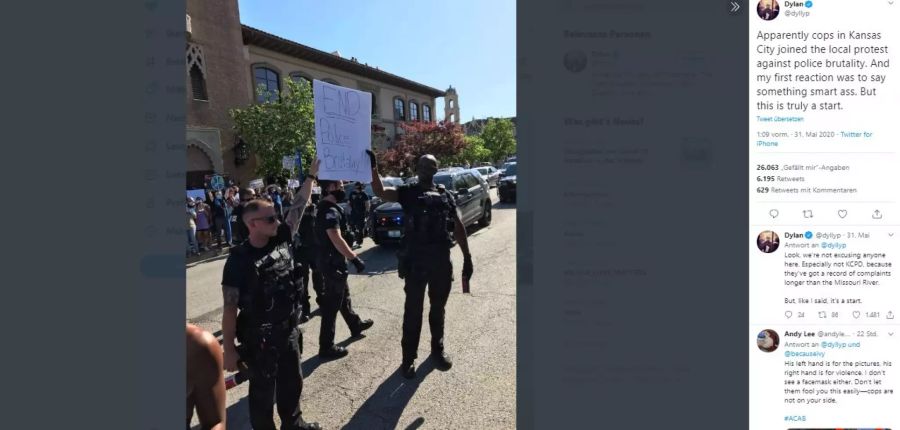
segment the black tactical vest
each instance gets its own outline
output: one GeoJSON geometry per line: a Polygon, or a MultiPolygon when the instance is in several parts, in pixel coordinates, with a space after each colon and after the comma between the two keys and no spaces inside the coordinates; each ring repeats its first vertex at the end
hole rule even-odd
{"type": "Polygon", "coordinates": [[[256,274],[254,282],[245,297],[241,297],[240,314],[245,329],[256,331],[262,328],[270,328],[276,330],[285,330],[296,326],[296,322],[299,318],[302,284],[296,283],[293,274],[294,264],[290,243],[286,242],[275,247],[272,251],[253,262],[252,267],[256,274]]]}
{"type": "Polygon", "coordinates": [[[410,208],[404,208],[406,213],[404,238],[406,245],[412,249],[423,248],[450,247],[452,243],[450,231],[448,227],[453,206],[448,199],[452,198],[447,194],[429,190],[416,197],[414,206],[410,208]]]}

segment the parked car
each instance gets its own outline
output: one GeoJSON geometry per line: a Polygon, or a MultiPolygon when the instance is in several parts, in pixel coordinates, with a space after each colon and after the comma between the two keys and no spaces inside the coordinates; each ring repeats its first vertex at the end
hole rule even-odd
{"type": "Polygon", "coordinates": [[[516,162],[506,163],[503,177],[499,180],[498,191],[500,202],[516,202],[516,162]]]}
{"type": "Polygon", "coordinates": [[[500,171],[492,166],[484,166],[472,169],[478,171],[488,184],[492,188],[497,187],[500,175],[500,171]]]}
{"type": "MultiPolygon", "coordinates": [[[[481,226],[490,226],[492,205],[490,197],[490,187],[477,171],[461,169],[439,171],[434,178],[435,185],[443,185],[447,192],[453,195],[462,218],[463,224],[467,227],[477,222],[481,226]]],[[[396,242],[403,238],[404,216],[400,203],[389,202],[381,205],[375,212],[375,223],[372,236],[376,244],[396,242]]],[[[448,228],[451,232],[453,228],[452,220],[449,220],[448,228]]]]}
{"type": "MultiPolygon", "coordinates": [[[[375,215],[375,210],[384,202],[377,196],[375,194],[371,184],[371,183],[364,185],[364,192],[370,196],[370,214],[366,224],[366,228],[369,236],[373,230],[375,215]]],[[[403,184],[403,180],[396,177],[381,177],[384,186],[389,187],[395,187],[403,184]]],[[[338,203],[348,217],[351,215],[352,209],[350,208],[349,201],[338,203]]],[[[356,182],[347,182],[345,185],[345,192],[348,197],[353,190],[355,190],[356,182]]]]}

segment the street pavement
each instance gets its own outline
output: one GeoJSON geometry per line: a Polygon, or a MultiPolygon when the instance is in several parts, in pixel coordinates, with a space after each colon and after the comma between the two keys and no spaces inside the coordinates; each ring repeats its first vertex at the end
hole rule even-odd
{"type": "MultiPolygon", "coordinates": [[[[395,247],[374,246],[370,239],[357,252],[366,263],[366,273],[356,275],[352,269],[349,281],[353,307],[362,318],[372,318],[376,324],[359,339],[351,339],[346,323],[338,316],[336,342],[349,348],[350,354],[343,359],[322,362],[317,355],[320,319],[313,299],[314,319],[302,325],[304,387],[301,402],[304,419],[318,422],[326,429],[515,429],[516,367],[516,217],[515,204],[497,204],[496,190],[492,190],[494,204],[492,225],[486,228],[470,227],[469,242],[475,270],[469,295],[461,292],[462,255],[457,245],[452,251],[455,281],[446,308],[445,344],[454,361],[453,368],[446,372],[436,369],[431,359],[426,298],[416,380],[405,380],[398,371],[401,358],[400,344],[404,298],[403,281],[397,277],[395,247]]],[[[221,278],[225,260],[219,257],[187,268],[187,320],[221,337],[221,278]]],[[[247,401],[248,382],[227,391],[227,429],[232,430],[250,429],[247,401]]]]}

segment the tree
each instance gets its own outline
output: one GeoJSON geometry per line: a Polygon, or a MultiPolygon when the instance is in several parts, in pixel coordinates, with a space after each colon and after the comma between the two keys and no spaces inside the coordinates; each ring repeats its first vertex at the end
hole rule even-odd
{"type": "Polygon", "coordinates": [[[484,146],[491,152],[491,161],[500,161],[504,160],[511,154],[515,153],[516,149],[516,142],[513,131],[515,127],[510,119],[496,119],[492,118],[487,121],[480,135],[484,142],[484,146]]]}
{"type": "Polygon", "coordinates": [[[462,151],[457,155],[440,161],[444,165],[463,165],[470,162],[473,166],[478,162],[491,160],[491,152],[485,147],[483,139],[479,136],[465,136],[465,145],[462,151]]]}
{"type": "Polygon", "coordinates": [[[286,156],[295,156],[299,148],[302,155],[304,172],[315,155],[315,140],[313,95],[311,85],[305,82],[296,82],[291,79],[284,79],[283,84],[284,91],[274,99],[262,86],[257,90],[258,94],[265,95],[268,102],[255,104],[243,109],[233,109],[229,112],[234,121],[236,132],[247,144],[259,160],[256,170],[257,174],[282,180],[289,177],[290,172],[282,168],[282,159],[286,156]]]}
{"type": "Polygon", "coordinates": [[[407,122],[399,124],[402,130],[401,135],[394,146],[385,151],[379,151],[378,156],[383,173],[394,175],[413,172],[418,159],[423,155],[428,154],[434,155],[438,160],[445,160],[459,154],[465,146],[465,141],[461,126],[453,123],[445,122],[436,123],[426,122],[407,122]]]}

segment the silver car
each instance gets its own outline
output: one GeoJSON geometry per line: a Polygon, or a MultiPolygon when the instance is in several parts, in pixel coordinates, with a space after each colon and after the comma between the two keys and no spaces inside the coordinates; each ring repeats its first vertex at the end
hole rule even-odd
{"type": "Polygon", "coordinates": [[[500,171],[492,166],[481,166],[483,167],[478,167],[472,170],[477,170],[491,188],[497,187],[499,180],[500,175],[500,171]]]}

